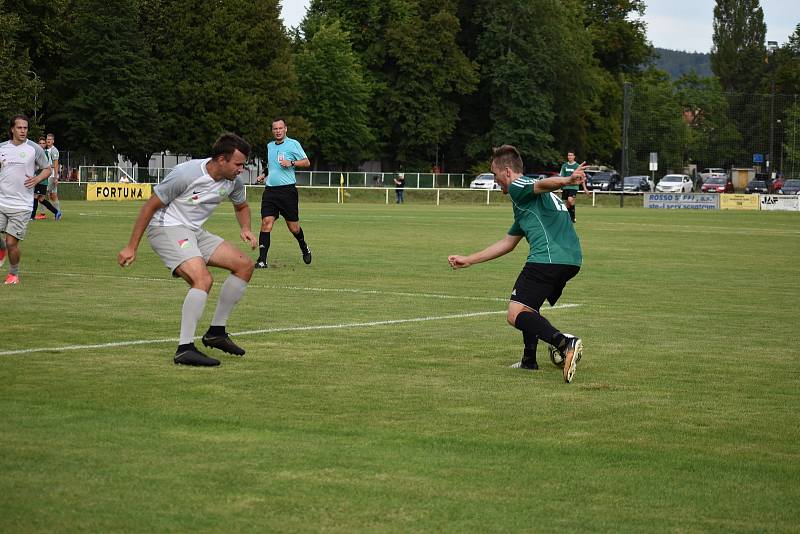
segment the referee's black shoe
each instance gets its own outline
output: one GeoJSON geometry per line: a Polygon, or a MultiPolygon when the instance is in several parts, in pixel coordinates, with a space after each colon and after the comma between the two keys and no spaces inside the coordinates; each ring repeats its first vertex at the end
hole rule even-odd
{"type": "Polygon", "coordinates": [[[305,264],[311,264],[312,260],[312,254],[309,248],[304,249],[306,250],[302,250],[302,257],[305,264]]]}
{"type": "Polygon", "coordinates": [[[217,335],[213,336],[206,333],[202,338],[202,342],[204,346],[218,349],[229,354],[241,356],[245,355],[245,350],[240,347],[233,342],[227,333],[222,335],[217,335]]]}
{"type": "Polygon", "coordinates": [[[175,351],[174,363],[177,365],[201,366],[208,367],[220,366],[220,361],[209,357],[197,350],[193,343],[187,349],[175,351]]]}

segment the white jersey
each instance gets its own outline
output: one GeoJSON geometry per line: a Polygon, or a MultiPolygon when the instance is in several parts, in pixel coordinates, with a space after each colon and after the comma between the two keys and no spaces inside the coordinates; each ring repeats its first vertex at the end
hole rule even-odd
{"type": "Polygon", "coordinates": [[[162,182],[154,187],[154,192],[165,206],[157,211],[148,225],[158,227],[184,226],[194,230],[200,229],[210,216],[216,207],[220,205],[224,197],[228,197],[236,205],[246,202],[246,195],[243,181],[238,177],[233,181],[225,179],[216,181],[207,173],[207,165],[211,158],[199,160],[191,160],[175,167],[162,182]]]}
{"type": "Polygon", "coordinates": [[[10,140],[0,144],[0,207],[12,210],[30,210],[34,200],[33,187],[27,188],[24,183],[28,176],[35,176],[37,170],[44,169],[50,167],[50,162],[46,153],[38,144],[28,139],[24,144],[16,145],[10,140]]]}
{"type": "Polygon", "coordinates": [[[46,150],[53,168],[53,175],[51,178],[55,177],[55,162],[59,160],[59,151],[54,145],[46,150]]]}

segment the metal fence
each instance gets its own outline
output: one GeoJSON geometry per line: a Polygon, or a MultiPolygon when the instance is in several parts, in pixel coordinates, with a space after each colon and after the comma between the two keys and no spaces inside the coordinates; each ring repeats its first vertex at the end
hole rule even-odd
{"type": "MultiPolygon", "coordinates": [[[[298,186],[321,187],[362,187],[395,188],[394,179],[399,173],[320,171],[295,171],[298,186]]],[[[145,168],[121,165],[117,166],[87,166],[79,166],[74,180],[62,179],[64,181],[76,181],[80,183],[110,182],[159,183],[173,169],[169,168],[145,168]]],[[[466,174],[440,173],[403,173],[405,177],[405,187],[413,189],[426,188],[467,188],[474,177],[466,174]]],[[[253,167],[246,167],[242,174],[245,184],[254,185],[261,169],[253,167]]]]}
{"type": "Polygon", "coordinates": [[[800,95],[761,94],[753,95],[695,89],[690,93],[682,93],[677,89],[668,90],[663,87],[626,84],[625,95],[623,133],[623,157],[621,171],[628,175],[644,174],[653,175],[656,180],[668,173],[688,174],[696,177],[704,168],[742,169],[751,169],[753,174],[765,178],[781,175],[787,178],[800,178],[800,95]],[[657,170],[650,170],[651,154],[656,154],[657,170]]]}

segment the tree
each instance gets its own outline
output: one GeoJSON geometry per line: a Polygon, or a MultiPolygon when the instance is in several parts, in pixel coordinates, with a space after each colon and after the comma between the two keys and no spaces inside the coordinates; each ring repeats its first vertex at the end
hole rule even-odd
{"type": "Polygon", "coordinates": [[[716,77],[701,78],[693,72],[683,76],[675,82],[676,97],[683,110],[684,121],[687,127],[687,134],[684,161],[697,164],[699,168],[712,167],[721,167],[730,168],[736,160],[737,148],[742,140],[730,116],[728,102],[716,77]]]}
{"type": "Polygon", "coordinates": [[[666,72],[650,68],[642,74],[640,83],[635,86],[630,116],[632,126],[629,141],[631,153],[631,174],[648,174],[649,152],[658,152],[659,172],[682,172],[684,165],[684,151],[687,141],[687,126],[683,119],[683,110],[675,95],[673,86],[666,72]]]}
{"type": "Polygon", "coordinates": [[[366,68],[373,91],[369,107],[371,111],[370,122],[376,135],[382,160],[391,165],[428,169],[435,158],[436,146],[446,142],[454,130],[459,111],[457,97],[473,90],[477,79],[475,65],[468,61],[456,42],[459,27],[453,0],[400,0],[352,2],[345,0],[313,0],[309,10],[309,16],[326,15],[339,17],[345,30],[351,34],[354,51],[359,55],[361,64],[366,68]]]}
{"type": "MultiPolygon", "coordinates": [[[[215,138],[224,131],[232,131],[245,137],[256,147],[269,139],[272,119],[277,115],[285,116],[294,134],[299,131],[293,120],[298,95],[289,39],[280,19],[277,0],[250,1],[246,0],[229,0],[223,3],[188,0],[147,0],[150,28],[148,35],[150,54],[156,65],[155,93],[159,104],[159,126],[165,132],[164,147],[176,153],[198,156],[206,155],[215,138]]],[[[256,154],[263,159],[266,150],[256,150],[256,154]]]]}
{"type": "Polygon", "coordinates": [[[765,75],[765,42],[766,28],[759,0],[716,0],[713,25],[713,43],[711,53],[711,66],[725,91],[752,94],[757,93],[763,86],[765,75]]]}
{"type": "MultiPolygon", "coordinates": [[[[8,134],[5,126],[10,117],[19,113],[24,113],[30,116],[32,123],[41,102],[37,97],[41,93],[43,86],[40,80],[32,75],[32,66],[27,49],[21,48],[19,38],[22,28],[19,16],[4,9],[4,0],[0,0],[0,85],[3,89],[0,93],[0,118],[4,126],[0,135],[0,139],[6,139],[8,134]]],[[[35,131],[37,125],[29,124],[35,131]]]]}
{"type": "Polygon", "coordinates": [[[295,59],[297,67],[300,95],[299,109],[310,124],[311,132],[304,144],[316,168],[322,161],[337,166],[351,165],[355,167],[374,150],[374,136],[368,125],[368,103],[370,99],[370,88],[365,79],[364,69],[352,50],[348,34],[342,30],[339,19],[323,16],[306,23],[306,39],[295,59]]]}
{"type": "Polygon", "coordinates": [[[587,114],[586,157],[602,162],[612,162],[617,160],[620,147],[622,116],[622,88],[625,80],[641,86],[642,66],[651,63],[654,58],[654,52],[646,37],[646,24],[638,18],[645,13],[645,4],[643,0],[584,0],[585,12],[585,26],[590,38],[594,56],[597,61],[593,84],[594,99],[587,114]]]}
{"type": "Polygon", "coordinates": [[[149,135],[156,126],[157,105],[151,91],[153,83],[150,64],[141,35],[137,30],[137,4],[135,0],[122,0],[113,4],[102,0],[75,0],[72,7],[66,59],[53,82],[53,107],[47,127],[57,129],[73,149],[88,156],[97,163],[115,163],[117,154],[121,154],[141,165],[146,166],[152,152],[157,148],[149,135]]]}

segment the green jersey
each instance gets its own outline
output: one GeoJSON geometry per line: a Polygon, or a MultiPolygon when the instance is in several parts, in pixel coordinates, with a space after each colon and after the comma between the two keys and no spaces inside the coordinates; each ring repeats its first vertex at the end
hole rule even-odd
{"type": "MultiPolygon", "coordinates": [[[[571,176],[574,172],[576,170],[580,167],[580,163],[576,162],[572,163],[566,162],[562,165],[559,175],[565,177],[571,176]]],[[[569,185],[561,187],[564,189],[578,190],[578,185],[569,185]]]]}
{"type": "Polygon", "coordinates": [[[514,223],[508,231],[509,235],[525,237],[531,247],[527,262],[531,263],[562,264],[580,266],[582,262],[582,254],[579,240],[565,204],[557,195],[551,192],[537,194],[533,191],[535,180],[521,176],[509,185],[508,193],[513,205],[514,223]]]}

